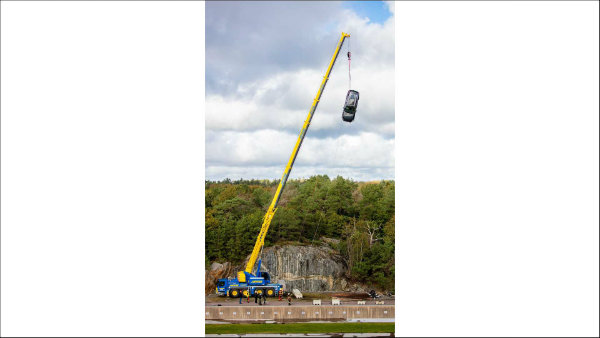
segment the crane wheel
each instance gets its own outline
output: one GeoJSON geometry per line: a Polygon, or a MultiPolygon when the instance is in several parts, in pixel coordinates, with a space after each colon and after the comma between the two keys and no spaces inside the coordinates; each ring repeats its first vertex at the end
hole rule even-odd
{"type": "Polygon", "coordinates": [[[233,289],[235,290],[231,290],[230,295],[233,298],[235,298],[239,296],[240,294],[239,290],[233,289]]]}
{"type": "Polygon", "coordinates": [[[273,289],[268,289],[266,292],[268,297],[269,295],[270,297],[274,296],[275,293],[273,289]]]}
{"type": "Polygon", "coordinates": [[[249,297],[250,294],[248,290],[244,290],[242,293],[244,297],[249,297]]]}
{"type": "Polygon", "coordinates": [[[255,290],[255,293],[259,295],[262,295],[263,294],[263,290],[262,289],[259,289],[255,290]]]}

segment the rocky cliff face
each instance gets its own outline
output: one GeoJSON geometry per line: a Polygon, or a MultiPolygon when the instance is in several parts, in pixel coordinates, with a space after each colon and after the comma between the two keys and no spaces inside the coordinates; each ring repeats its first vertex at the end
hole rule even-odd
{"type": "Polygon", "coordinates": [[[236,271],[229,262],[223,264],[217,263],[212,263],[209,270],[205,270],[205,294],[215,293],[216,284],[217,280],[223,278],[231,277],[236,271]]]}
{"type": "MultiPolygon", "coordinates": [[[[284,284],[287,291],[296,288],[304,292],[337,291],[364,291],[359,285],[352,285],[344,278],[347,267],[343,259],[337,252],[326,246],[305,246],[285,245],[279,246],[267,247],[263,249],[261,270],[269,272],[272,282],[278,282],[284,284]]],[[[215,283],[218,278],[234,277],[237,271],[244,269],[248,259],[238,267],[232,268],[229,263],[212,265],[210,270],[206,272],[206,293],[214,293],[215,283]]]]}
{"type": "Polygon", "coordinates": [[[282,280],[288,290],[296,288],[304,292],[310,292],[343,290],[347,288],[348,284],[344,278],[344,274],[347,269],[346,265],[341,256],[331,249],[327,247],[301,246],[295,246],[287,245],[264,248],[262,255],[262,270],[269,272],[272,281],[275,282],[282,280]]]}

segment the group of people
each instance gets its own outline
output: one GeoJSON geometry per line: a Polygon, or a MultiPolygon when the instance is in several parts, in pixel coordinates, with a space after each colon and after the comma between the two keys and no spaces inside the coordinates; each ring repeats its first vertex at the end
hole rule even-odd
{"type": "MultiPolygon", "coordinates": [[[[254,294],[255,303],[256,303],[261,306],[267,303],[267,297],[265,292],[260,293],[256,292],[254,294]]],[[[287,293],[287,297],[288,305],[291,305],[292,298],[290,293],[287,293]]],[[[246,293],[247,303],[251,302],[250,301],[250,290],[248,289],[246,293]]],[[[240,293],[239,300],[239,304],[242,304],[242,301],[244,294],[240,293]]],[[[281,291],[279,295],[279,300],[282,300],[282,296],[283,294],[281,291]]]]}
{"type": "MultiPolygon", "coordinates": [[[[260,305],[266,304],[266,301],[267,297],[265,293],[264,292],[260,294],[257,292],[255,292],[254,295],[255,303],[257,303],[260,305]]],[[[247,290],[246,295],[247,301],[249,304],[250,300],[250,290],[247,290]]],[[[242,304],[242,299],[244,298],[244,294],[242,293],[240,293],[239,298],[239,304],[242,304]]]]}
{"type": "Polygon", "coordinates": [[[266,302],[267,298],[265,293],[264,292],[260,294],[256,293],[254,295],[255,299],[255,303],[258,303],[258,305],[262,305],[267,303],[266,302]]]}

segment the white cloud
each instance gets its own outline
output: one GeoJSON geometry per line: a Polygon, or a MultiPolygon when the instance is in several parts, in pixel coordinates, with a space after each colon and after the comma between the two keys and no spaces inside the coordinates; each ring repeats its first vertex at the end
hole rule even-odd
{"type": "MultiPolygon", "coordinates": [[[[237,98],[209,95],[206,99],[206,128],[213,130],[231,130],[248,131],[263,128],[285,129],[291,131],[299,130],[307,114],[320,83],[322,76],[315,70],[303,70],[301,71],[278,74],[267,80],[242,86],[239,92],[252,94],[248,96],[241,95],[237,98]]],[[[370,69],[362,67],[353,71],[355,89],[360,91],[359,107],[355,124],[362,130],[379,131],[382,124],[394,122],[394,73],[386,69],[370,69]]],[[[341,128],[341,114],[347,88],[347,78],[343,78],[343,72],[338,72],[331,77],[314,116],[311,129],[320,130],[341,128]]]]}
{"type": "MultiPolygon", "coordinates": [[[[226,91],[210,91],[206,98],[206,126],[207,130],[206,151],[207,179],[232,178],[276,178],[280,177],[314,97],[341,31],[351,32],[350,45],[352,53],[352,88],[361,92],[356,120],[350,124],[341,121],[341,114],[346,93],[348,89],[348,64],[346,56],[347,45],[342,49],[313,119],[302,149],[297,159],[293,174],[346,173],[348,177],[366,179],[393,178],[394,152],[394,21],[393,16],[382,24],[370,23],[350,10],[340,10],[331,18],[335,34],[321,34],[319,41],[298,40],[306,45],[294,46],[294,50],[306,55],[321,55],[320,65],[313,64],[293,67],[281,67],[256,76],[228,76],[232,80],[226,91]]],[[[270,44],[268,48],[287,49],[286,43],[270,44]]],[[[287,32],[263,32],[266,36],[252,39],[269,39],[268,34],[282,35],[287,32]]],[[[207,44],[207,58],[219,57],[209,53],[207,44]]],[[[295,39],[289,39],[289,43],[294,44],[295,39]]],[[[260,63],[270,63],[267,59],[260,63]]]]}
{"type": "MultiPolygon", "coordinates": [[[[336,167],[318,167],[299,165],[295,165],[289,179],[307,178],[315,174],[328,175],[331,179],[340,176],[357,181],[369,181],[377,179],[394,180],[394,168],[358,168],[336,167]]],[[[253,179],[251,178],[261,179],[265,178],[272,179],[277,179],[281,178],[284,168],[279,166],[253,166],[243,167],[221,166],[207,166],[206,171],[206,178],[212,180],[221,180],[227,178],[234,180],[239,179],[253,179]]]]}
{"type": "Polygon", "coordinates": [[[388,8],[388,9],[393,16],[395,13],[395,1],[384,1],[384,2],[388,8]]]}
{"type": "MultiPolygon", "coordinates": [[[[212,150],[206,152],[207,163],[218,165],[228,164],[234,166],[263,166],[278,165],[283,169],[288,159],[299,135],[270,129],[262,129],[254,132],[238,132],[234,131],[214,132],[207,136],[206,148],[212,150]]],[[[359,168],[394,167],[394,139],[384,139],[380,134],[364,132],[356,135],[342,135],[336,138],[331,137],[321,138],[305,138],[300,152],[296,160],[296,164],[325,167],[354,167],[359,168]]]]}

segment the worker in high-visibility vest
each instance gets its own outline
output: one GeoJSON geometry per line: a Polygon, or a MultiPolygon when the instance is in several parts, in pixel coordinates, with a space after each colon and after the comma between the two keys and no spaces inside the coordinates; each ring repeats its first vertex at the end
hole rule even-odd
{"type": "Polygon", "coordinates": [[[280,301],[282,300],[283,292],[283,291],[281,288],[278,293],[278,297],[279,295],[278,300],[280,301]]]}

